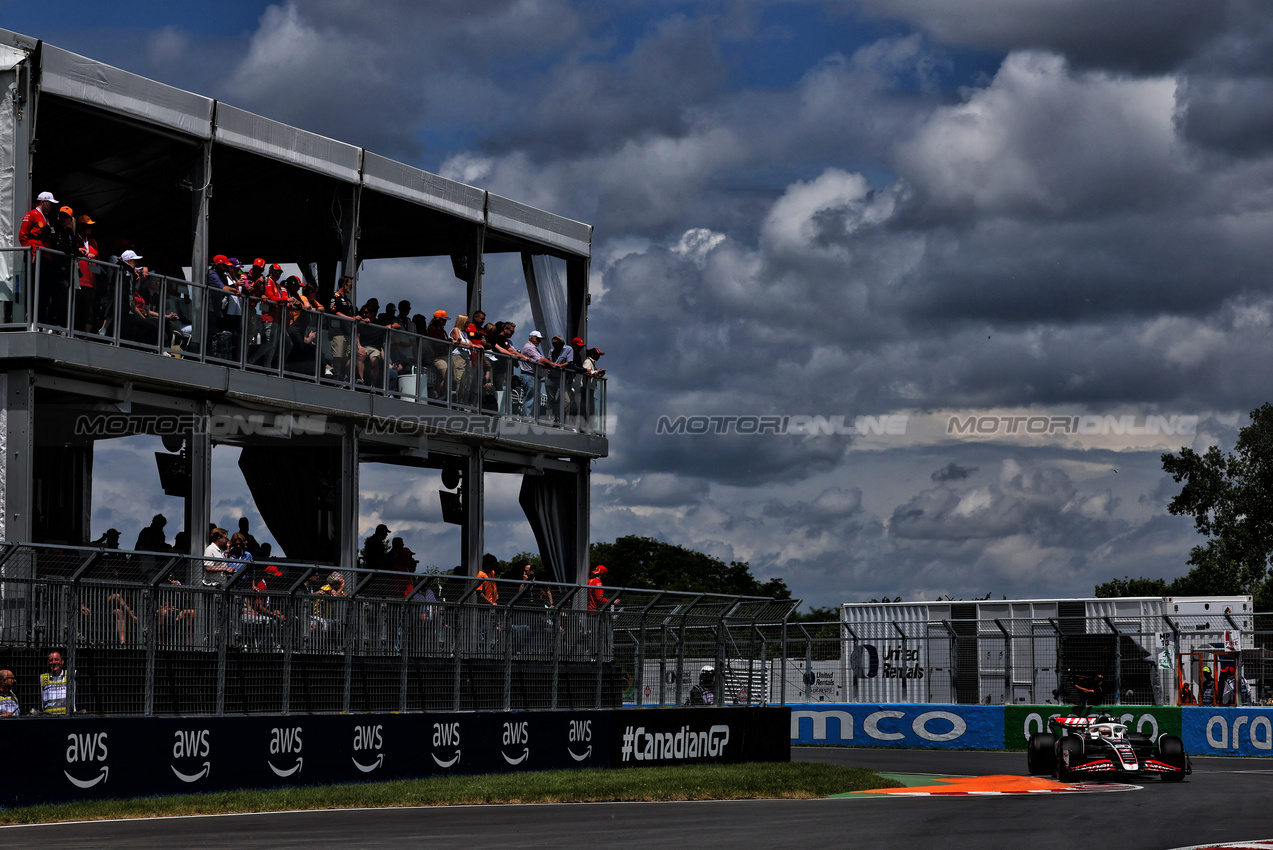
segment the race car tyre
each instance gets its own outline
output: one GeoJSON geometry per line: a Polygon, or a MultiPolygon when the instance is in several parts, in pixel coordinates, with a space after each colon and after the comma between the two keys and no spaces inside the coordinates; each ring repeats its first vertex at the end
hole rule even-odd
{"type": "Polygon", "coordinates": [[[1060,740],[1056,769],[1058,779],[1065,780],[1072,778],[1073,774],[1067,767],[1065,757],[1068,753],[1070,763],[1074,765],[1080,764],[1083,760],[1083,744],[1080,738],[1072,736],[1066,736],[1060,740]]]}
{"type": "Polygon", "coordinates": [[[1172,782],[1183,782],[1187,756],[1185,752],[1182,739],[1175,736],[1163,735],[1158,742],[1159,755],[1163,761],[1181,769],[1178,773],[1164,773],[1161,777],[1163,781],[1172,782]]]}
{"type": "Polygon", "coordinates": [[[1038,733],[1030,736],[1027,752],[1028,771],[1030,775],[1050,775],[1054,773],[1056,761],[1056,746],[1057,736],[1051,733],[1038,733]]]}

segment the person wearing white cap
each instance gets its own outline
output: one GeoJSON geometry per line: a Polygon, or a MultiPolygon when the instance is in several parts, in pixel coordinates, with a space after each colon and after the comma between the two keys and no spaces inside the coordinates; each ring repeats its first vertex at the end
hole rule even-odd
{"type": "Polygon", "coordinates": [[[525,359],[520,364],[524,389],[523,406],[524,416],[533,418],[536,414],[536,407],[542,391],[542,376],[536,381],[536,367],[549,368],[556,368],[552,361],[544,355],[539,346],[544,334],[537,330],[533,330],[529,333],[527,342],[522,348],[521,353],[525,359]]]}
{"type": "Polygon", "coordinates": [[[43,192],[38,197],[36,206],[23,217],[19,233],[19,245],[33,247],[33,259],[35,255],[34,248],[40,247],[53,248],[55,229],[51,216],[58,202],[50,192],[43,192]]]}
{"type": "Polygon", "coordinates": [[[33,268],[39,258],[40,273],[39,277],[40,297],[38,320],[45,323],[53,323],[52,299],[58,287],[55,273],[53,255],[45,254],[41,259],[39,249],[56,249],[57,227],[54,220],[54,209],[58,203],[51,192],[39,193],[36,205],[23,217],[19,231],[19,244],[30,248],[33,268]]]}

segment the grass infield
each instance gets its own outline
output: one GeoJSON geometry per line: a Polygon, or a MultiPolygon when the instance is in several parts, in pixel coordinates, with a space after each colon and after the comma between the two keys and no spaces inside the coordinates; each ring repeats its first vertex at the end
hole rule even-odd
{"type": "Polygon", "coordinates": [[[436,778],[274,790],[250,790],[124,800],[110,800],[44,805],[0,810],[0,824],[25,824],[64,821],[319,809],[520,803],[718,800],[772,798],[804,799],[822,798],[858,790],[900,787],[898,782],[867,770],[834,765],[796,762],[637,768],[615,770],[595,769],[436,778]]]}

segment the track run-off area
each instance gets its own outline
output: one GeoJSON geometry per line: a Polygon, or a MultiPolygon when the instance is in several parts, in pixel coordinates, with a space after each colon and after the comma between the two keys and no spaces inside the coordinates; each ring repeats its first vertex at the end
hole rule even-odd
{"type": "Polygon", "coordinates": [[[439,846],[471,847],[724,846],[814,848],[840,846],[942,848],[1091,848],[1273,847],[1273,761],[1247,758],[1194,758],[1194,774],[1180,784],[1152,780],[1082,785],[1089,793],[1051,788],[1062,784],[1026,775],[1024,753],[796,747],[793,760],[827,762],[872,769],[894,776],[908,786],[895,792],[851,794],[823,800],[768,800],[673,803],[611,803],[471,806],[295,812],[63,824],[0,828],[0,841],[5,847],[80,848],[88,846],[250,848],[439,846]]]}

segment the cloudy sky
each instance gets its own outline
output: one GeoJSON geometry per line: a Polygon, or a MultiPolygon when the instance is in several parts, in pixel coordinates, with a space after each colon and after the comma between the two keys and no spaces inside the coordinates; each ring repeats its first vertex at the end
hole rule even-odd
{"type": "MultiPolygon", "coordinates": [[[[288,2],[25,4],[2,1],[0,24],[93,57],[596,225],[590,338],[607,351],[613,424],[610,456],[594,466],[593,540],[640,533],[750,563],[761,577],[779,576],[812,605],[878,598],[1083,596],[1112,576],[1179,576],[1196,537],[1190,521],[1166,514],[1175,487],[1159,466],[1162,451],[1231,444],[1246,412],[1267,400],[1273,316],[1273,10],[1256,0],[844,0],[840,2],[656,2],[301,0],[288,2]],[[716,416],[706,434],[659,434],[658,420],[716,416]],[[787,433],[742,433],[766,416],[786,417],[787,433]],[[950,432],[972,416],[978,433],[950,432]]],[[[407,488],[375,472],[365,482],[363,523],[385,520],[439,566],[453,560],[459,539],[433,522],[436,482],[420,477],[407,488]]],[[[423,265],[402,261],[364,268],[362,290],[455,310],[462,294],[421,286],[423,265]]],[[[487,542],[503,556],[532,545],[510,482],[493,482],[487,542]]],[[[493,318],[528,316],[514,263],[488,263],[493,318]]],[[[222,505],[234,508],[230,475],[222,505]]]]}

